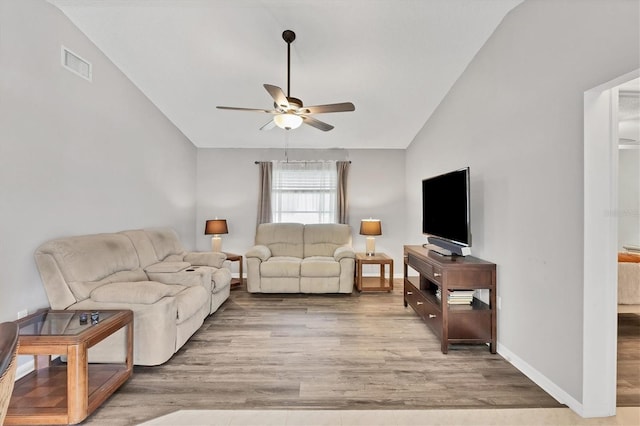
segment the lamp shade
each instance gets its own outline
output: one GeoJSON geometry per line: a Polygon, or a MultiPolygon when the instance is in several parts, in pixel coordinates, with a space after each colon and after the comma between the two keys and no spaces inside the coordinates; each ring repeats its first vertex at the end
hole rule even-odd
{"type": "Polygon", "coordinates": [[[365,219],[361,221],[360,231],[360,235],[366,235],[371,236],[382,235],[381,228],[381,224],[380,220],[376,219],[365,219]]]}
{"type": "Polygon", "coordinates": [[[276,115],[273,119],[276,125],[281,128],[288,130],[297,128],[302,124],[303,120],[300,116],[293,114],[287,113],[283,113],[285,114],[280,114],[276,115]]]}
{"type": "Polygon", "coordinates": [[[209,235],[214,234],[212,235],[227,234],[228,232],[227,223],[225,219],[216,219],[212,220],[207,220],[206,222],[204,235],[209,235]]]}

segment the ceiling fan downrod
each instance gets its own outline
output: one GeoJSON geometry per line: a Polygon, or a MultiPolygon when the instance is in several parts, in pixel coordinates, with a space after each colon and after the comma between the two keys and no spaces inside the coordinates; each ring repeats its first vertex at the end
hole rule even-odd
{"type": "Polygon", "coordinates": [[[287,97],[291,96],[290,95],[290,48],[291,44],[296,38],[295,32],[291,30],[286,30],[282,33],[282,37],[287,44],[287,97]]]}

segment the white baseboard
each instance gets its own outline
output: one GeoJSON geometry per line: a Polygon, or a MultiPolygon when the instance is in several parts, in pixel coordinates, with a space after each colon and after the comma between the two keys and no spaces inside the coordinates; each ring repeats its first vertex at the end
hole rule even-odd
{"type": "MultiPolygon", "coordinates": [[[[35,370],[35,366],[34,357],[30,355],[18,355],[18,365],[16,369],[16,374],[15,379],[16,381],[21,378],[27,375],[35,370]]],[[[60,355],[52,356],[51,361],[56,360],[54,359],[60,358],[60,355]]]]}
{"type": "Polygon", "coordinates": [[[19,361],[18,365],[16,369],[16,373],[15,380],[17,380],[25,376],[31,372],[34,371],[35,365],[33,357],[26,357],[25,355],[26,362],[22,363],[20,363],[20,356],[18,360],[19,361]]]}
{"type": "Polygon", "coordinates": [[[578,401],[537,370],[516,355],[503,345],[499,343],[497,345],[497,352],[510,363],[528,377],[560,403],[565,405],[582,417],[584,417],[584,408],[581,402],[578,401]]]}

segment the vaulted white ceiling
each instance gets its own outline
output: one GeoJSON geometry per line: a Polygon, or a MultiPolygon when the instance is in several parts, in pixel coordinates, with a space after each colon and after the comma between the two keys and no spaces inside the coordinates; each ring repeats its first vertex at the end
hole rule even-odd
{"type": "Polygon", "coordinates": [[[301,98],[306,106],[349,101],[355,103],[356,111],[313,116],[335,126],[335,130],[324,132],[305,125],[288,133],[290,147],[302,148],[406,148],[504,16],[522,0],[188,0],[48,0],[56,6],[198,147],[266,148],[283,146],[286,131],[276,128],[265,132],[258,129],[271,118],[265,113],[227,111],[214,108],[220,105],[270,109],[274,103],[263,87],[264,82],[278,86],[286,92],[286,45],[281,35],[286,28],[295,31],[297,36],[291,48],[291,96],[301,98]]]}

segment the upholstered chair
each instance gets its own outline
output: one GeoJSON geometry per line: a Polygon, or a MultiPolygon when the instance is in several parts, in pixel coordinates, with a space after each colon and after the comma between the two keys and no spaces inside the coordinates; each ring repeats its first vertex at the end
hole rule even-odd
{"type": "Polygon", "coordinates": [[[16,368],[16,363],[18,344],[18,327],[16,323],[11,322],[0,323],[0,425],[4,423],[14,385],[16,368]]]}

